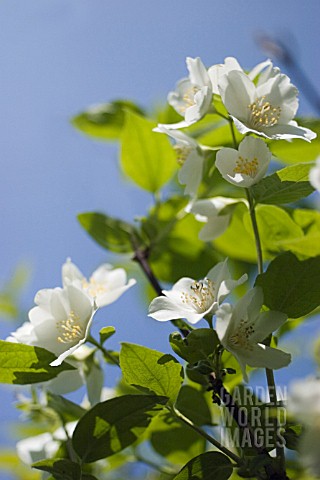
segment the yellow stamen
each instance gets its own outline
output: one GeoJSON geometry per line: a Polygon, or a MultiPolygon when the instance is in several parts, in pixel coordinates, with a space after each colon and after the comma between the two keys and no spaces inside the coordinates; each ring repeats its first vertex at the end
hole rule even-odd
{"type": "Polygon", "coordinates": [[[57,328],[60,335],[57,340],[61,343],[72,343],[79,340],[83,338],[84,334],[83,330],[79,323],[80,318],[74,311],[70,311],[70,313],[67,319],[57,323],[57,328]]]}
{"type": "Polygon", "coordinates": [[[251,111],[251,122],[254,127],[268,127],[273,126],[277,124],[279,120],[281,112],[281,107],[271,105],[270,102],[266,101],[264,96],[263,96],[256,99],[253,103],[248,105],[248,107],[251,111]]]}
{"type": "Polygon", "coordinates": [[[236,162],[236,166],[233,170],[234,173],[238,173],[247,175],[253,178],[256,176],[258,170],[259,162],[258,160],[255,156],[251,162],[247,159],[246,159],[241,156],[239,156],[237,161],[236,162]]]}
{"type": "Polygon", "coordinates": [[[187,292],[182,292],[181,297],[182,303],[190,305],[203,312],[209,309],[214,300],[215,292],[214,282],[209,279],[205,278],[203,280],[195,281],[190,286],[191,293],[187,292]]]}
{"type": "Polygon", "coordinates": [[[100,294],[103,294],[107,292],[107,288],[106,288],[105,284],[99,283],[91,277],[89,281],[85,279],[82,280],[82,283],[83,287],[91,297],[96,297],[100,294]]]}
{"type": "Polygon", "coordinates": [[[246,320],[241,320],[238,328],[237,332],[230,336],[229,341],[230,345],[231,343],[232,348],[239,349],[244,349],[251,350],[254,348],[253,347],[250,342],[250,338],[251,336],[254,332],[255,331],[253,326],[252,325],[248,325],[248,321],[246,320]]]}
{"type": "Polygon", "coordinates": [[[181,166],[184,164],[188,156],[192,150],[192,147],[190,146],[175,145],[174,148],[174,149],[176,153],[177,163],[181,166]]]}

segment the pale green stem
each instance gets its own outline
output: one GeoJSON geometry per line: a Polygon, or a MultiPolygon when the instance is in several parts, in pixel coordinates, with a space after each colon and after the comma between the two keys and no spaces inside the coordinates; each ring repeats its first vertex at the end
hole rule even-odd
{"type": "Polygon", "coordinates": [[[110,362],[118,366],[119,367],[120,365],[118,361],[114,358],[110,354],[103,346],[90,335],[89,336],[87,339],[88,342],[92,344],[103,353],[104,356],[110,360],[110,362]]]}
{"type": "Polygon", "coordinates": [[[236,463],[238,467],[244,465],[245,462],[238,456],[225,447],[218,441],[201,428],[193,423],[193,422],[174,407],[171,408],[173,409],[169,409],[178,419],[190,427],[210,443],[228,456],[236,463]]]}
{"type": "Polygon", "coordinates": [[[250,189],[245,189],[249,205],[249,211],[251,219],[252,226],[254,234],[256,249],[257,257],[258,273],[261,274],[263,273],[263,259],[261,243],[258,227],[256,218],[254,201],[252,197],[252,195],[250,189]]]}
{"type": "Polygon", "coordinates": [[[232,138],[235,150],[236,149],[238,148],[238,144],[236,138],[234,128],[234,124],[232,119],[230,117],[228,120],[229,122],[232,138]]]}
{"type": "MultiPolygon", "coordinates": [[[[260,237],[255,213],[255,206],[250,189],[246,189],[247,199],[248,199],[250,216],[255,239],[257,257],[258,273],[261,274],[263,273],[263,257],[260,237]]],[[[270,401],[271,405],[277,406],[277,395],[275,382],[274,378],[274,374],[272,369],[266,369],[266,375],[268,387],[270,401]]],[[[273,422],[274,426],[274,436],[276,444],[276,450],[279,461],[280,470],[282,473],[285,472],[285,462],[284,447],[277,444],[277,438],[278,422],[277,415],[273,422]]],[[[272,336],[271,334],[270,339],[271,343],[272,336]]]]}

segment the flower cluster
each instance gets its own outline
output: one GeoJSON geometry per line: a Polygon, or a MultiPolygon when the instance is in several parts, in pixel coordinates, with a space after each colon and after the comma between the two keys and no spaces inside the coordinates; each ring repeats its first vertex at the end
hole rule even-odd
{"type": "Polygon", "coordinates": [[[37,292],[35,299],[36,306],[29,311],[29,321],[13,332],[7,340],[45,348],[56,355],[57,359],[52,362],[51,366],[58,366],[68,357],[81,347],[87,340],[94,315],[98,308],[105,306],[115,301],[129,288],[136,283],[133,278],[128,281],[125,270],[121,268],[113,269],[111,265],[105,264],[99,267],[92,275],[88,281],[69,258],[62,268],[62,280],[63,288],[43,289],[37,292]]]}
{"type": "MultiPolygon", "coordinates": [[[[271,61],[267,60],[255,66],[250,72],[246,73],[235,58],[227,57],[223,64],[214,65],[207,69],[199,58],[186,58],[190,76],[179,81],[175,91],[168,93],[168,103],[185,119],[175,124],[159,124],[155,131],[167,134],[177,142],[178,160],[182,165],[179,177],[179,182],[186,185],[185,194],[195,197],[202,178],[203,166],[203,147],[184,133],[178,132],[177,129],[189,127],[199,121],[208,113],[220,114],[213,106],[214,95],[220,98],[228,114],[228,121],[242,134],[252,134],[271,140],[300,138],[309,142],[317,136],[309,129],[299,126],[294,120],[298,107],[298,91],[287,75],[280,72],[279,68],[273,66],[271,61]]],[[[260,181],[267,171],[271,158],[271,153],[267,145],[260,138],[248,137],[233,148],[223,148],[218,152],[215,165],[225,180],[237,186],[247,188],[260,181]]]]}
{"type": "Polygon", "coordinates": [[[263,367],[273,369],[278,369],[288,365],[291,360],[291,356],[283,351],[267,346],[262,343],[268,336],[286,322],[287,315],[274,311],[261,311],[263,303],[263,296],[261,288],[256,287],[248,291],[238,302],[235,306],[227,303],[221,304],[234,288],[246,281],[248,275],[244,275],[238,280],[231,280],[227,260],[213,267],[204,279],[196,281],[189,278],[181,278],[170,291],[163,291],[164,296],[155,298],[151,303],[149,309],[149,316],[160,321],[164,321],[181,318],[185,318],[190,324],[195,324],[205,317],[215,315],[216,319],[216,331],[222,346],[228,351],[233,354],[238,361],[243,374],[243,378],[247,381],[246,365],[253,367],[263,367]]]}

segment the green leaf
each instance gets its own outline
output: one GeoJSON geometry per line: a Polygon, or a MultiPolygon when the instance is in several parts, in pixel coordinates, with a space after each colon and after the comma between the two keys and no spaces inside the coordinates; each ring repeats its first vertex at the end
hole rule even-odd
{"type": "Polygon", "coordinates": [[[122,343],[120,355],[120,365],[126,382],[131,385],[150,392],[168,397],[174,403],[180,389],[183,378],[183,368],[172,355],[166,354],[139,345],[128,343],[122,343]]]}
{"type": "Polygon", "coordinates": [[[157,124],[131,112],[126,112],[126,120],[122,136],[121,165],[125,174],[138,185],[142,188],[153,193],[158,191],[164,184],[168,182],[177,168],[176,156],[172,147],[166,135],[158,133],[152,131],[157,124]]]}
{"type": "Polygon", "coordinates": [[[278,171],[270,176],[264,178],[250,189],[257,203],[274,204],[284,204],[294,202],[311,194],[315,190],[308,181],[310,168],[315,164],[310,163],[306,164],[300,164],[288,167],[278,171]]]}
{"type": "Polygon", "coordinates": [[[83,416],[86,412],[86,410],[80,406],[73,402],[59,395],[54,394],[51,392],[47,392],[47,406],[55,411],[63,421],[65,423],[71,422],[77,420],[83,416]]]}
{"type": "Polygon", "coordinates": [[[300,424],[290,424],[285,427],[285,431],[283,434],[283,436],[285,440],[285,444],[286,448],[293,450],[297,450],[299,449],[299,445],[301,441],[302,427],[300,424]]]}
{"type": "Polygon", "coordinates": [[[300,139],[293,139],[289,142],[285,140],[275,140],[270,142],[269,146],[273,154],[284,162],[292,164],[294,163],[309,162],[315,160],[320,154],[320,121],[311,119],[298,119],[299,125],[309,128],[317,133],[317,138],[311,141],[310,143],[300,139]]]}
{"type": "Polygon", "coordinates": [[[180,465],[185,463],[195,456],[201,454],[205,449],[205,439],[197,434],[194,430],[183,424],[174,422],[174,420],[168,416],[167,420],[168,424],[158,431],[153,431],[151,434],[150,442],[154,450],[168,461],[174,464],[180,465]]]}
{"type": "Polygon", "coordinates": [[[295,222],[304,232],[304,236],[290,239],[283,242],[283,247],[285,250],[289,250],[296,254],[301,259],[303,259],[320,255],[320,213],[312,210],[296,209],[292,212],[292,217],[295,222]]]}
{"type": "Polygon", "coordinates": [[[256,263],[256,254],[254,238],[252,231],[252,226],[249,231],[245,226],[244,221],[249,214],[246,205],[238,203],[232,214],[230,225],[224,233],[213,242],[214,246],[223,254],[228,257],[253,263],[256,263]],[[237,240],[235,243],[235,237],[237,240]]]}
{"type": "Polygon", "coordinates": [[[183,339],[179,333],[175,332],[170,335],[170,344],[175,353],[185,360],[190,363],[195,363],[201,360],[205,360],[214,353],[215,349],[219,342],[216,332],[214,330],[207,328],[200,328],[190,332],[187,338],[183,339]]]}
{"type": "Polygon", "coordinates": [[[113,335],[114,335],[116,331],[114,327],[112,326],[109,326],[102,328],[99,333],[100,337],[100,344],[103,345],[103,343],[113,335]]]}
{"type": "Polygon", "coordinates": [[[113,218],[101,213],[93,212],[89,212],[85,213],[78,214],[78,219],[81,225],[94,240],[105,249],[118,253],[130,253],[134,251],[132,243],[138,236],[137,232],[133,226],[119,219],[113,218]]]}
{"type": "Polygon", "coordinates": [[[301,261],[291,252],[286,252],[273,260],[268,267],[267,271],[257,277],[255,284],[262,287],[264,294],[264,304],[270,309],[282,312],[287,314],[289,318],[298,318],[311,312],[320,305],[320,256],[301,261]]]}
{"type": "Polygon", "coordinates": [[[176,404],[176,408],[187,417],[194,423],[199,426],[206,425],[212,425],[211,413],[204,395],[204,393],[194,388],[189,385],[183,385],[179,393],[176,404]]]}
{"type": "Polygon", "coordinates": [[[35,468],[39,470],[51,473],[56,480],[81,480],[81,469],[80,465],[71,461],[67,459],[54,459],[48,459],[37,462],[32,465],[34,469],[35,468]]]}
{"type": "Polygon", "coordinates": [[[213,480],[227,480],[231,475],[233,471],[232,463],[226,455],[218,452],[206,452],[193,459],[187,463],[173,480],[213,480]]]}
{"type": "Polygon", "coordinates": [[[101,400],[101,394],[104,382],[104,374],[100,364],[96,357],[95,351],[84,359],[83,364],[83,370],[89,403],[93,405],[97,403],[101,400]]]}
{"type": "Polygon", "coordinates": [[[73,445],[74,449],[83,462],[90,463],[112,455],[122,450],[135,442],[150,424],[151,419],[155,416],[162,410],[168,399],[162,396],[140,395],[124,395],[95,405],[91,410],[86,413],[78,423],[73,435],[73,445]]]}
{"type": "MultiPolygon", "coordinates": [[[[299,239],[303,237],[303,231],[300,226],[296,224],[289,214],[286,211],[279,207],[271,205],[258,205],[256,209],[257,220],[262,246],[264,254],[264,258],[271,258],[276,253],[286,250],[286,243],[295,239],[299,239]]],[[[248,214],[244,219],[245,226],[252,236],[252,228],[250,216],[248,214]]]]}
{"type": "MultiPolygon", "coordinates": [[[[264,260],[273,258],[277,252],[282,252],[288,249],[286,246],[288,242],[303,238],[303,230],[291,217],[286,211],[279,207],[272,205],[257,205],[256,210],[257,220],[262,246],[264,260]]],[[[240,260],[256,263],[256,252],[253,231],[250,216],[248,210],[244,205],[240,204],[235,207],[233,212],[230,225],[224,234],[214,241],[216,248],[228,257],[240,260]]]]}
{"type": "Polygon", "coordinates": [[[198,237],[199,232],[202,227],[201,223],[196,221],[193,215],[185,213],[186,199],[179,197],[174,197],[161,204],[150,212],[149,218],[144,221],[143,226],[144,233],[148,237],[150,246],[150,257],[149,259],[152,269],[159,280],[167,282],[174,282],[182,277],[187,275],[194,278],[202,278],[207,274],[208,270],[216,264],[218,260],[217,256],[211,246],[203,243],[198,237]]]}
{"type": "Polygon", "coordinates": [[[103,355],[104,361],[110,365],[116,366],[114,365],[119,365],[119,352],[112,350],[109,349],[105,349],[103,355]]]}
{"type": "Polygon", "coordinates": [[[117,100],[110,103],[102,104],[94,106],[72,118],[71,122],[73,126],[82,132],[92,137],[102,140],[116,140],[120,137],[124,123],[126,111],[131,111],[136,113],[143,114],[142,110],[132,102],[128,100],[117,100]]]}
{"type": "Polygon", "coordinates": [[[60,373],[67,370],[74,370],[75,368],[67,363],[63,362],[60,366],[53,367],[49,364],[56,359],[56,355],[42,348],[0,340],[0,383],[18,384],[23,385],[47,381],[55,377],[60,373]]]}

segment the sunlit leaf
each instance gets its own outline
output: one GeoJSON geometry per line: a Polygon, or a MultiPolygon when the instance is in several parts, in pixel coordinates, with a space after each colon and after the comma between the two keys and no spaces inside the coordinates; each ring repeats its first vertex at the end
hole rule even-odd
{"type": "Polygon", "coordinates": [[[120,365],[125,379],[128,384],[132,385],[144,390],[168,397],[171,401],[175,401],[181,386],[183,379],[183,371],[182,367],[172,355],[166,354],[150,349],[146,347],[129,343],[122,343],[120,355],[120,365]]]}
{"type": "Polygon", "coordinates": [[[156,192],[170,179],[177,168],[176,156],[168,138],[165,135],[151,131],[157,124],[131,112],[127,112],[125,124],[122,136],[121,161],[122,168],[126,175],[139,186],[144,189],[151,192],[156,192]]]}
{"type": "Polygon", "coordinates": [[[256,285],[261,286],[264,294],[264,304],[272,310],[276,310],[285,313],[291,318],[296,318],[304,316],[311,312],[320,305],[320,256],[301,261],[292,253],[287,252],[274,259],[270,264],[266,272],[258,276],[256,280],[256,285]]]}
{"type": "Polygon", "coordinates": [[[55,355],[42,348],[16,343],[8,342],[0,340],[0,383],[19,384],[23,385],[46,381],[56,377],[60,372],[68,370],[74,370],[74,367],[65,362],[59,366],[53,367],[49,364],[56,359],[55,355]]]}
{"type": "Polygon", "coordinates": [[[119,253],[126,253],[133,252],[134,249],[132,244],[133,240],[138,235],[134,227],[128,223],[118,219],[110,217],[104,214],[96,212],[86,212],[78,215],[78,219],[81,225],[94,240],[105,249],[119,253]]]}
{"type": "Polygon", "coordinates": [[[106,141],[111,140],[116,140],[120,137],[124,123],[126,111],[131,111],[139,114],[143,114],[142,110],[134,103],[128,100],[116,100],[110,103],[95,105],[72,118],[71,122],[73,126],[85,134],[97,139],[106,141]]]}
{"type": "Polygon", "coordinates": [[[298,121],[299,125],[309,128],[317,133],[317,138],[311,141],[310,143],[300,139],[293,139],[289,142],[285,140],[275,140],[270,142],[269,146],[273,154],[281,160],[289,164],[314,161],[320,154],[320,121],[316,119],[299,119],[298,121]]]}
{"type": "Polygon", "coordinates": [[[292,166],[279,170],[273,174],[264,178],[250,189],[257,203],[274,204],[284,204],[294,202],[311,194],[315,190],[308,181],[310,168],[315,164],[312,163],[305,163],[292,166]]]}
{"type": "Polygon", "coordinates": [[[71,461],[67,459],[62,459],[57,458],[53,459],[49,459],[43,460],[33,464],[33,468],[43,471],[51,473],[56,480],[78,480],[83,477],[81,477],[81,469],[80,465],[71,461]]]}
{"type": "Polygon", "coordinates": [[[168,399],[166,397],[147,395],[126,395],[111,399],[96,405],[84,415],[77,425],[73,435],[73,447],[83,462],[90,463],[112,455],[122,450],[135,442],[149,425],[152,418],[162,410],[168,399]]]}
{"type": "Polygon", "coordinates": [[[224,454],[217,452],[206,452],[193,459],[186,464],[179,473],[179,474],[174,477],[174,480],[213,480],[227,480],[231,476],[233,469],[230,459],[224,454]]]}
{"type": "Polygon", "coordinates": [[[114,335],[116,331],[114,327],[112,326],[109,326],[102,328],[99,333],[100,337],[100,341],[101,345],[109,338],[113,335],[114,335]]]}

